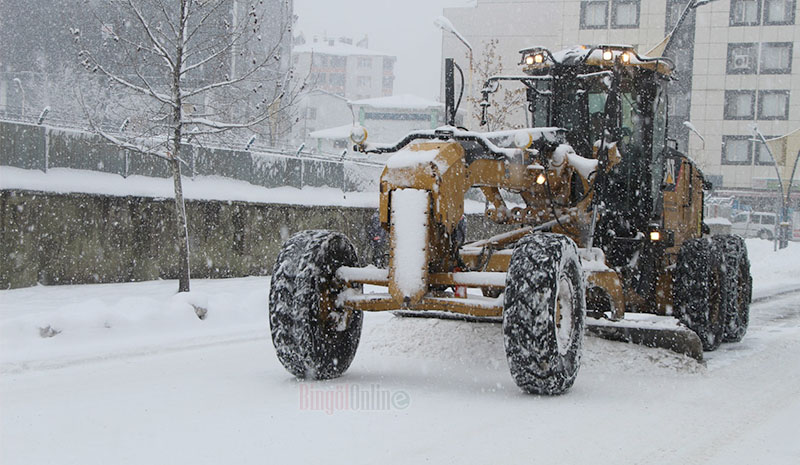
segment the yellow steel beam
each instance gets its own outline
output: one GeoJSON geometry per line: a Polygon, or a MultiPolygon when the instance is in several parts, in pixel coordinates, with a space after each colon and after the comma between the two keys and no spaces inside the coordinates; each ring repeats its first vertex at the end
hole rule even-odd
{"type": "Polygon", "coordinates": [[[342,303],[345,308],[361,311],[374,311],[372,312],[399,310],[428,311],[442,311],[480,317],[502,316],[503,305],[501,298],[489,298],[477,296],[471,296],[467,298],[454,298],[425,296],[421,301],[416,304],[405,306],[400,302],[395,301],[389,294],[365,294],[348,297],[342,303]]]}

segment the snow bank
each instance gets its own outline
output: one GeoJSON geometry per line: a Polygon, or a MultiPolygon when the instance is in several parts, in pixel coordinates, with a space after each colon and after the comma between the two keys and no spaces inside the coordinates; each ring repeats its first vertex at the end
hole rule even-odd
{"type": "MultiPolygon", "coordinates": [[[[50,169],[47,173],[36,170],[27,170],[3,166],[0,176],[0,188],[27,190],[61,193],[81,193],[118,196],[134,196],[158,198],[173,198],[173,183],[171,179],[133,175],[126,178],[114,174],[63,168],[50,169]]],[[[197,176],[193,178],[183,177],[184,195],[186,199],[204,200],[237,201],[317,206],[322,205],[378,208],[378,192],[351,192],[343,193],[340,189],[317,187],[305,187],[301,189],[290,187],[267,188],[251,184],[245,181],[215,176],[197,176]]]]}
{"type": "Polygon", "coordinates": [[[19,364],[56,363],[60,361],[90,358],[134,350],[211,341],[236,335],[266,333],[265,316],[269,277],[220,280],[192,280],[192,293],[176,294],[176,281],[157,281],[136,283],[71,286],[39,286],[0,292],[0,372],[19,368],[19,364]]]}
{"type": "MultiPolygon", "coordinates": [[[[116,196],[133,196],[155,198],[173,198],[173,184],[171,179],[133,175],[126,178],[114,174],[63,168],[54,168],[45,173],[38,170],[27,170],[5,166],[0,167],[0,189],[11,189],[59,193],[79,193],[116,196]]],[[[291,187],[267,188],[251,184],[245,181],[215,176],[197,176],[193,178],[183,177],[184,198],[196,200],[238,201],[259,203],[322,206],[377,208],[379,201],[377,192],[343,192],[339,189],[319,187],[306,187],[299,189],[291,187]]],[[[484,210],[484,203],[466,199],[465,204],[465,212],[469,214],[482,214],[484,210]]]]}
{"type": "MultiPolygon", "coordinates": [[[[18,370],[28,366],[60,364],[72,360],[106,358],[118,353],[146,352],[152,348],[184,347],[192,344],[205,345],[211,342],[245,338],[268,338],[266,313],[270,278],[255,277],[247,279],[192,280],[192,294],[176,295],[177,283],[172,281],[66,286],[44,286],[0,291],[0,371],[18,370]],[[208,310],[204,320],[199,319],[198,308],[208,310]]],[[[501,326],[425,319],[394,318],[387,315],[369,314],[365,324],[362,352],[373,350],[396,354],[418,351],[419,358],[432,357],[498,366],[505,364],[501,326]]],[[[752,265],[755,299],[800,287],[800,243],[790,243],[788,248],[774,253],[772,242],[748,238],[747,243],[752,265]]],[[[688,359],[669,352],[641,348],[633,349],[624,345],[588,338],[582,370],[643,370],[655,363],[669,370],[690,371],[697,369],[688,359]]],[[[629,315],[640,324],[670,324],[666,319],[653,319],[647,315],[629,315]]],[[[367,271],[374,277],[386,279],[385,271],[375,268],[367,271]]],[[[371,290],[386,289],[367,286],[371,290]]]]}
{"type": "Polygon", "coordinates": [[[781,292],[800,288],[800,242],[790,242],[787,248],[774,251],[774,242],[755,238],[745,239],[751,264],[751,271],[753,278],[753,299],[766,297],[781,292]]]}

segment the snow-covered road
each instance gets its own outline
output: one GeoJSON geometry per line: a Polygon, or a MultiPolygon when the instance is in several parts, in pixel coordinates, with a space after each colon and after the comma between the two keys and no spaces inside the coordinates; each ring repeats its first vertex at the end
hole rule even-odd
{"type": "MultiPolygon", "coordinates": [[[[209,317],[201,323],[181,300],[172,298],[175,282],[36,288],[0,292],[0,464],[240,463],[453,463],[595,463],[800,464],[800,292],[765,299],[753,305],[751,328],[742,343],[725,345],[707,356],[705,365],[667,351],[588,338],[581,371],[572,391],[552,398],[522,395],[509,376],[498,324],[402,318],[377,314],[366,314],[362,341],[354,363],[344,377],[325,383],[302,383],[291,377],[276,360],[266,325],[267,277],[195,282],[194,289],[208,297],[209,317]],[[15,336],[15,331],[47,322],[63,332],[48,339],[15,336]],[[71,311],[84,315],[82,321],[67,317],[71,311]]],[[[760,270],[755,287],[764,296],[785,289],[760,270]]]]}

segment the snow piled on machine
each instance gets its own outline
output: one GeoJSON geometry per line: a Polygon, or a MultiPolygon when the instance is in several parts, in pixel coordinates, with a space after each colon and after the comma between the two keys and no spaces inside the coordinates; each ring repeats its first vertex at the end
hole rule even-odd
{"type": "Polygon", "coordinates": [[[428,212],[430,200],[428,191],[414,189],[397,189],[392,192],[392,211],[394,252],[397,259],[393,262],[393,281],[397,283],[398,290],[406,297],[412,297],[424,291],[426,283],[425,276],[427,265],[426,247],[428,243],[428,212]]]}
{"type": "Polygon", "coordinates": [[[397,152],[389,158],[385,166],[390,169],[395,169],[412,168],[421,165],[435,162],[435,159],[439,152],[439,150],[416,150],[404,149],[397,152]]]}

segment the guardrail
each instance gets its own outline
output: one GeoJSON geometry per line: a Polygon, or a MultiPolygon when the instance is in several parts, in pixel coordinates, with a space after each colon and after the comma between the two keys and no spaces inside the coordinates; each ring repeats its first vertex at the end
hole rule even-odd
{"type": "MultiPolygon", "coordinates": [[[[184,174],[191,177],[216,175],[244,181],[269,188],[288,186],[300,188],[307,186],[340,188],[346,191],[361,191],[376,190],[383,164],[364,160],[349,160],[336,156],[298,152],[253,146],[246,150],[244,145],[234,147],[214,146],[186,143],[184,174]]],[[[46,171],[52,168],[67,168],[96,171],[118,174],[124,177],[135,175],[155,177],[167,177],[171,175],[167,164],[162,160],[114,146],[101,137],[83,129],[58,127],[34,122],[0,120],[0,165],[46,171]]]]}

